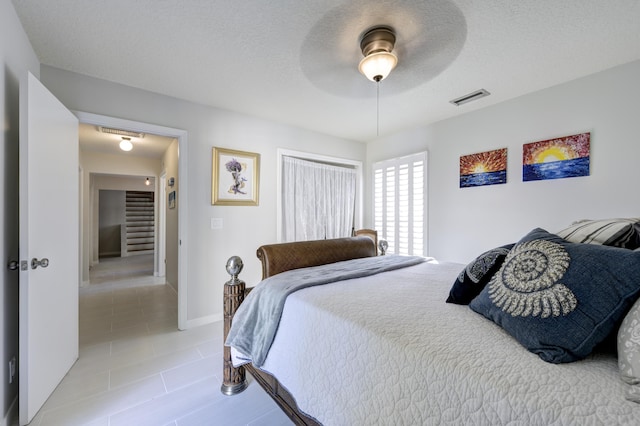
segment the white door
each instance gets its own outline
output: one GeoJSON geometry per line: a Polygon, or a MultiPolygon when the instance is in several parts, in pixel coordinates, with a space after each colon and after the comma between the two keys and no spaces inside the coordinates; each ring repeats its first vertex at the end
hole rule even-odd
{"type": "Polygon", "coordinates": [[[78,358],[78,282],[79,235],[78,120],[30,73],[21,81],[20,92],[20,270],[19,393],[20,424],[28,424],[78,358]]]}

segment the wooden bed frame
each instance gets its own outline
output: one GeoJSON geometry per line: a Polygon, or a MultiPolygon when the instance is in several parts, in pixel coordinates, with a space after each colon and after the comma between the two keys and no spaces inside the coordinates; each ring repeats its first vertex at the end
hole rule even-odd
{"type": "MultiPolygon", "coordinates": [[[[376,256],[376,245],[370,237],[355,237],[335,239],[263,245],[257,249],[257,256],[262,263],[262,279],[293,269],[322,265],[346,260],[376,256]]],[[[246,381],[245,370],[249,372],[290,418],[296,425],[320,425],[316,420],[306,415],[299,410],[293,397],[279,382],[276,378],[262,371],[250,364],[236,368],[232,366],[230,348],[224,345],[222,392],[226,395],[233,395],[242,391],[247,387],[246,381]]],[[[223,303],[224,311],[224,340],[226,340],[232,321],[233,316],[245,297],[252,290],[236,277],[242,268],[242,260],[237,257],[231,257],[227,264],[227,270],[233,278],[225,284],[223,303]]]]}

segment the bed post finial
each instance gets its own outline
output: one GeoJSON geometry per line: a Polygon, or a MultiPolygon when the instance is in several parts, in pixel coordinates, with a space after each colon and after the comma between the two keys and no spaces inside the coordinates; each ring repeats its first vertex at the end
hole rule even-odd
{"type": "Polygon", "coordinates": [[[380,239],[378,243],[378,247],[380,255],[383,256],[385,255],[388,248],[388,242],[384,239],[380,239]]]}
{"type": "Polygon", "coordinates": [[[242,259],[238,256],[233,256],[228,259],[226,266],[227,271],[231,277],[231,280],[227,283],[234,285],[239,283],[238,275],[239,275],[243,268],[243,263],[242,259]]]}
{"type": "MultiPolygon", "coordinates": [[[[224,319],[224,327],[223,342],[225,341],[230,330],[233,316],[245,297],[245,282],[237,278],[243,267],[243,263],[240,257],[234,255],[228,259],[226,266],[227,272],[231,275],[231,279],[224,285],[223,309],[224,319]]],[[[245,367],[240,367],[236,368],[232,366],[230,346],[223,346],[223,382],[221,388],[222,393],[226,395],[233,395],[241,392],[247,387],[245,367]]]]}

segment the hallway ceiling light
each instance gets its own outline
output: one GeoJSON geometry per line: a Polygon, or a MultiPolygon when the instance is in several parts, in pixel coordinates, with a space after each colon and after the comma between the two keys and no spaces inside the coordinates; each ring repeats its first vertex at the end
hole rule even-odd
{"type": "Polygon", "coordinates": [[[149,178],[146,178],[145,183],[146,186],[150,186],[151,183],[149,178]]]}
{"type": "Polygon", "coordinates": [[[132,143],[131,142],[131,138],[127,137],[122,137],[122,139],[119,145],[120,149],[124,151],[131,151],[133,147],[132,143]]]}
{"type": "Polygon", "coordinates": [[[364,57],[360,62],[358,70],[370,80],[375,82],[379,82],[387,77],[397,64],[398,58],[392,51],[396,40],[394,31],[389,27],[383,26],[380,26],[369,29],[363,36],[360,42],[361,51],[364,57]]]}

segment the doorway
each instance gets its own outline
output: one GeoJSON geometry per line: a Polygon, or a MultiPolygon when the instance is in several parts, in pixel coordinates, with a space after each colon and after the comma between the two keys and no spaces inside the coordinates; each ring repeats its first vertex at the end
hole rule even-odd
{"type": "MultiPolygon", "coordinates": [[[[186,306],[186,275],[187,255],[186,246],[181,244],[183,236],[187,234],[187,208],[188,204],[186,163],[187,159],[187,132],[182,130],[83,112],[74,111],[80,122],[98,127],[125,129],[151,135],[157,135],[174,139],[177,145],[175,163],[174,167],[170,171],[163,167],[154,174],[156,198],[159,225],[168,231],[166,235],[160,233],[156,243],[154,271],[158,276],[163,269],[172,275],[173,284],[178,296],[178,328],[182,330],[186,328],[187,319],[186,306]],[[165,215],[165,188],[171,191],[180,191],[180,206],[165,215]],[[158,245],[162,243],[165,249],[164,241],[168,242],[165,253],[158,245]],[[171,178],[171,182],[175,187],[167,185],[167,172],[171,178]],[[174,229],[170,229],[170,223],[174,223],[174,229]],[[165,257],[169,268],[164,264],[165,257]]],[[[91,188],[89,175],[97,171],[83,163],[83,189],[80,195],[81,211],[81,271],[82,282],[86,283],[89,278],[90,255],[92,247],[96,243],[91,236],[92,229],[87,229],[90,225],[95,227],[95,221],[91,219],[91,207],[96,205],[96,192],[91,188]]],[[[117,170],[101,170],[106,173],[119,174],[117,170]]]]}
{"type": "MultiPolygon", "coordinates": [[[[166,230],[157,219],[163,211],[161,203],[156,203],[156,192],[163,193],[163,186],[155,186],[155,178],[142,176],[108,175],[91,173],[89,177],[91,190],[90,197],[98,201],[90,205],[90,225],[85,227],[90,228],[90,254],[89,283],[81,287],[93,286],[103,282],[110,277],[124,279],[143,276],[154,277],[166,277],[164,272],[157,267],[164,264],[164,256],[163,243],[166,230]]],[[[102,155],[80,149],[86,161],[100,159],[102,155]]],[[[104,165],[109,168],[108,158],[105,158],[104,165]]],[[[172,286],[177,291],[175,280],[172,286]]],[[[89,144],[85,139],[81,144],[89,144]]]]}

